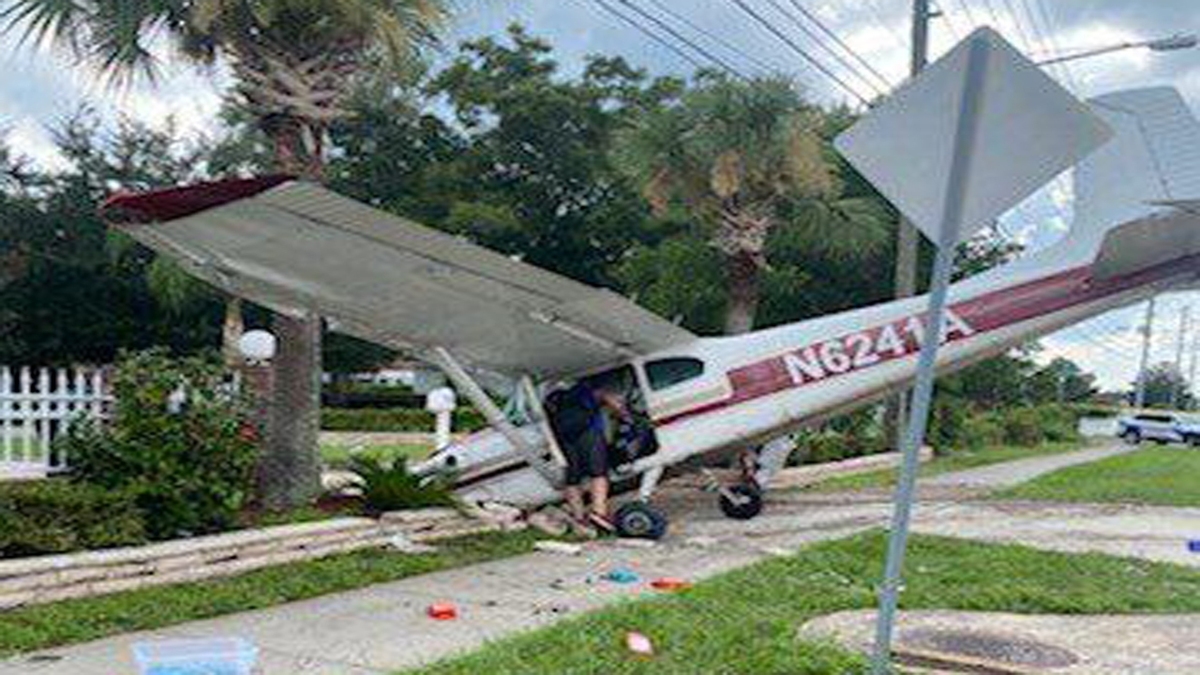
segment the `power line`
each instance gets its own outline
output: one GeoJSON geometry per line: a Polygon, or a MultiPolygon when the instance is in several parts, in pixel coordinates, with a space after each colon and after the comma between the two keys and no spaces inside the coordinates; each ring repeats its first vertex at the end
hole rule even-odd
{"type": "Polygon", "coordinates": [[[981,25],[976,19],[970,7],[965,0],[957,0],[957,4],[963,11],[972,30],[977,26],[981,25]]]}
{"type": "Polygon", "coordinates": [[[876,22],[890,35],[901,48],[907,50],[909,46],[908,42],[892,24],[888,23],[887,19],[883,12],[876,3],[876,0],[864,0],[861,5],[866,7],[873,17],[876,22]]]}
{"type": "Polygon", "coordinates": [[[840,65],[868,87],[876,96],[882,95],[886,89],[882,89],[868,78],[850,62],[831,47],[818,35],[809,28],[794,15],[789,12],[775,0],[766,0],[775,10],[786,18],[799,29],[813,42],[831,56],[840,65]]]}
{"type": "Polygon", "coordinates": [[[592,0],[595,4],[599,6],[607,12],[633,27],[648,37],[653,41],[665,47],[675,54],[691,64],[697,69],[706,67],[693,57],[680,49],[675,45],[663,39],[638,22],[620,12],[603,0],[592,0]]]}
{"type": "Polygon", "coordinates": [[[767,63],[714,33],[705,29],[681,14],[671,9],[659,0],[646,0],[653,6],[666,15],[682,23],[701,35],[709,39],[752,64],[767,72],[778,70],[778,67],[767,63]]]}
{"type": "Polygon", "coordinates": [[[892,83],[855,50],[843,40],[818,17],[807,9],[797,0],[790,0],[791,4],[806,18],[814,24],[826,35],[844,50],[884,85],[884,91],[891,89],[892,83]]]}
{"type": "Polygon", "coordinates": [[[804,59],[808,63],[833,82],[840,88],[865,106],[871,105],[869,101],[840,77],[785,34],[773,25],[743,0],[730,0],[740,9],[804,59]]]}
{"type": "Polygon", "coordinates": [[[725,61],[680,33],[657,17],[647,12],[630,0],[617,0],[623,5],[636,13],[690,48],[695,52],[708,59],[730,73],[742,79],[749,79],[725,61]]]}

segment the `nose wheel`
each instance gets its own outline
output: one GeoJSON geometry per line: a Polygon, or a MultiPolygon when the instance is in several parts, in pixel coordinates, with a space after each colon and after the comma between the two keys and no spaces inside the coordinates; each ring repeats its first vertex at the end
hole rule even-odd
{"type": "Polygon", "coordinates": [[[748,483],[743,483],[727,487],[723,487],[720,491],[719,504],[722,511],[729,518],[739,520],[750,520],[760,514],[763,508],[763,499],[761,491],[755,486],[748,483]]]}
{"type": "Polygon", "coordinates": [[[666,516],[659,510],[644,501],[637,501],[624,504],[615,512],[613,520],[619,535],[623,537],[656,540],[660,539],[666,534],[668,523],[666,516]]]}

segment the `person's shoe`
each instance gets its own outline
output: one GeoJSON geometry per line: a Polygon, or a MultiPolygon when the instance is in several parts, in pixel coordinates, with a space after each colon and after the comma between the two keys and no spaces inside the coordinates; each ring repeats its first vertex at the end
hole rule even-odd
{"type": "Polygon", "coordinates": [[[595,527],[598,532],[607,535],[617,535],[617,527],[609,518],[601,514],[592,512],[587,518],[591,526],[595,527]]]}

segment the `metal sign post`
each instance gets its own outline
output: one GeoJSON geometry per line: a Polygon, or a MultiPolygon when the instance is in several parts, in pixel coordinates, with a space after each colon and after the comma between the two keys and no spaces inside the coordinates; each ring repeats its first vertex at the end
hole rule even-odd
{"type": "Polygon", "coordinates": [[[869,181],[938,246],[907,428],[901,448],[903,455],[880,599],[873,668],[876,675],[890,673],[891,640],[899,596],[917,466],[927,424],[956,244],[1012,207],[1110,138],[1112,129],[994,31],[982,27],[895,92],[835,140],[835,146],[869,181]]]}
{"type": "Polygon", "coordinates": [[[952,160],[942,218],[942,225],[932,275],[932,285],[915,382],[903,446],[903,462],[896,493],[883,583],[880,589],[880,602],[873,656],[872,672],[876,675],[886,675],[891,672],[891,642],[902,576],[920,448],[924,441],[934,385],[936,357],[943,330],[946,300],[962,218],[969,169],[977,135],[988,56],[988,43],[977,37],[971,44],[953,149],[952,160]]]}

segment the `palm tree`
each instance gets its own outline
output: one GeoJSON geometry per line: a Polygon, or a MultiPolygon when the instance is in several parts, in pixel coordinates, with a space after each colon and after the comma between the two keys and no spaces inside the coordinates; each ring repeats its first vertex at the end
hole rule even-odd
{"type": "MultiPolygon", "coordinates": [[[[449,15],[445,0],[0,0],[0,18],[5,32],[21,31],[24,42],[53,44],[97,68],[118,86],[140,76],[156,78],[156,40],[166,39],[176,56],[205,67],[224,62],[235,74],[234,100],[252,115],[272,142],[276,170],[318,181],[323,177],[323,142],[330,124],[348,114],[344,104],[354,89],[357,75],[380,63],[395,67],[407,66],[422,47],[431,43],[449,15]]],[[[319,489],[318,444],[321,324],[318,316],[277,316],[273,324],[280,346],[275,362],[274,393],[261,476],[264,501],[271,506],[289,506],[309,501],[319,489]]]]}
{"type": "Polygon", "coordinates": [[[885,241],[887,215],[875,200],[843,197],[839,178],[820,134],[822,112],[805,102],[791,81],[777,77],[741,81],[704,71],[675,104],[655,107],[633,117],[632,124],[618,135],[613,163],[639,185],[652,208],[659,216],[681,207],[724,259],[728,298],[724,328],[729,335],[753,329],[763,272],[768,269],[767,243],[772,231],[782,226],[797,228],[812,249],[839,256],[868,252],[885,241]]]}

